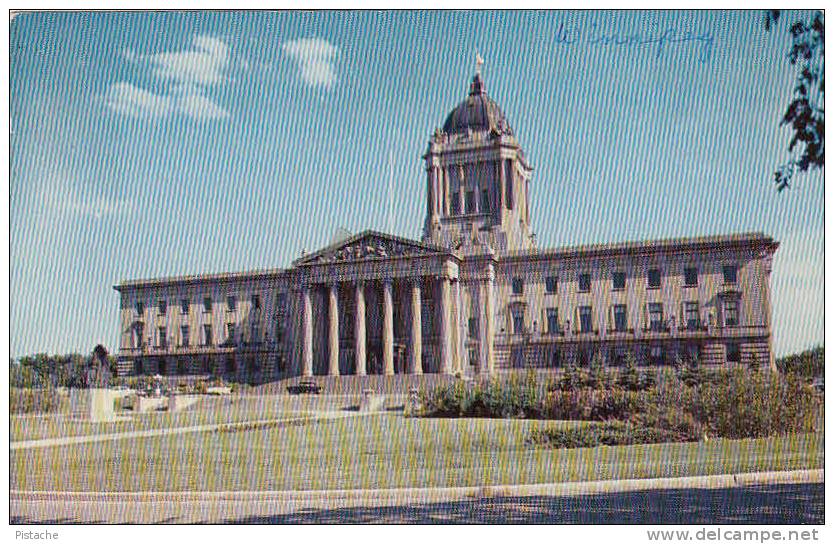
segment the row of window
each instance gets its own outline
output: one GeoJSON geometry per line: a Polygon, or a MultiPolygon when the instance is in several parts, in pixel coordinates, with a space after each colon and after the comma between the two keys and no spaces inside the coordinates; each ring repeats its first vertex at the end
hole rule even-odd
{"type": "MultiPolygon", "coordinates": [[[[644,347],[639,355],[648,363],[655,365],[671,364],[676,362],[678,356],[685,360],[698,362],[701,358],[701,346],[693,343],[683,346],[683,351],[669,351],[661,344],[655,344],[644,347]]],[[[608,349],[606,365],[611,366],[623,366],[626,361],[626,354],[631,350],[622,346],[616,346],[608,349]]],[[[725,345],[725,357],[727,362],[741,363],[741,349],[738,343],[731,342],[725,345]]],[[[595,349],[583,349],[578,351],[576,362],[579,367],[589,367],[592,360],[595,349]]],[[[553,367],[559,367],[566,363],[560,350],[556,349],[551,352],[549,364],[553,367]]],[[[518,362],[523,362],[524,357],[517,357],[518,362]]],[[[470,351],[470,362],[473,355],[470,351]]]]}
{"type": "MultiPolygon", "coordinates": [[[[202,331],[201,346],[213,346],[214,342],[212,325],[207,324],[202,326],[202,331]]],[[[162,326],[157,328],[157,340],[156,347],[163,349],[167,349],[168,345],[168,327],[162,326]]],[[[181,325],[180,330],[179,347],[190,347],[191,343],[191,330],[189,325],[181,325]]],[[[237,325],[233,323],[228,323],[226,340],[224,345],[234,345],[236,342],[237,325]]],[[[262,341],[260,329],[255,323],[251,326],[250,342],[254,343],[258,343],[262,341]]],[[[143,328],[137,327],[134,332],[134,347],[137,348],[143,346],[143,328]]],[[[281,342],[283,338],[283,326],[279,323],[276,327],[276,341],[281,342]]]]}
{"type": "MultiPolygon", "coordinates": [[[[646,309],[648,321],[648,330],[659,332],[666,332],[667,328],[662,303],[648,303],[646,309]]],[[[697,330],[703,327],[700,315],[699,302],[683,302],[683,326],[689,330],[697,330]]],[[[616,304],[611,307],[611,323],[613,332],[627,332],[629,328],[627,308],[626,304],[616,304]]],[[[724,327],[735,327],[739,325],[739,301],[735,299],[725,299],[723,303],[723,310],[722,315],[724,327]]],[[[579,332],[584,333],[594,332],[593,323],[593,310],[591,305],[582,305],[577,308],[579,332]]],[[[552,307],[546,309],[547,328],[545,332],[549,334],[559,334],[563,332],[560,325],[558,308],[552,307]]],[[[511,309],[513,334],[520,334],[526,330],[524,319],[524,308],[519,307],[511,309]]],[[[477,320],[470,319],[469,328],[469,333],[471,337],[477,336],[477,320]]]]}
{"type": "MultiPolygon", "coordinates": [[[[238,299],[236,295],[227,295],[226,302],[227,311],[232,312],[236,311],[238,299]]],[[[157,307],[158,315],[163,316],[167,315],[168,307],[168,301],[164,299],[157,300],[157,307]]],[[[202,303],[204,312],[211,313],[213,308],[213,297],[205,296],[202,303]]],[[[286,308],[286,295],[283,293],[279,293],[276,300],[276,307],[280,311],[286,308]]],[[[254,293],[251,297],[251,305],[254,310],[261,310],[261,296],[254,293]]],[[[188,314],[190,310],[191,301],[187,299],[180,299],[180,303],[181,314],[188,314]]],[[[145,310],[145,303],[142,301],[136,301],[136,311],[140,316],[144,314],[145,310]]]]}
{"type": "MultiPolygon", "coordinates": [[[[661,288],[662,272],[660,268],[655,268],[647,270],[647,287],[652,289],[661,288]]],[[[698,287],[698,269],[694,267],[686,267],[684,271],[684,287],[698,287]]],[[[722,269],[725,284],[732,285],[737,284],[737,265],[724,265],[722,269]]],[[[626,275],[624,271],[614,271],[611,278],[613,290],[624,290],[626,283],[626,275]]],[[[577,280],[579,292],[590,292],[591,286],[591,273],[580,273],[577,280]]],[[[559,276],[549,276],[545,278],[545,292],[552,294],[558,291],[559,276]]],[[[522,278],[515,276],[512,280],[512,295],[522,295],[524,290],[524,283],[522,278]]]]}

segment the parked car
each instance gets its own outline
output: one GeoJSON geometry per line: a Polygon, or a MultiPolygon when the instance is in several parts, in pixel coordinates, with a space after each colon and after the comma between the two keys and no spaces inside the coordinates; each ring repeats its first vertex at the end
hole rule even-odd
{"type": "Polygon", "coordinates": [[[315,382],[311,380],[303,380],[293,385],[287,386],[287,390],[289,394],[306,394],[304,393],[321,394],[321,386],[315,382]]]}

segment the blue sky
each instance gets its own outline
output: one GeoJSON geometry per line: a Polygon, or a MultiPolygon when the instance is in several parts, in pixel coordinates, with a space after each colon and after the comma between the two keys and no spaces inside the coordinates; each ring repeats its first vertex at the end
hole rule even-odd
{"type": "Polygon", "coordinates": [[[773,32],[764,31],[760,12],[634,12],[488,12],[72,13],[19,15],[11,24],[10,353],[89,351],[100,341],[115,351],[118,339],[118,296],[111,286],[124,279],[288,266],[302,252],[327,244],[338,227],[356,232],[369,227],[419,239],[424,214],[425,182],[420,158],[433,131],[467,92],[476,49],[486,60],[483,70],[487,91],[502,107],[535,168],[532,190],[532,216],[540,247],[760,230],[781,241],[773,270],[774,346],[778,355],[823,342],[823,174],[799,175],[793,188],[778,195],[771,182],[773,170],[787,159],[788,129],[777,126],[793,89],[794,71],[787,61],[789,13],[773,32]],[[387,185],[393,171],[395,197],[389,226],[387,185]]]}

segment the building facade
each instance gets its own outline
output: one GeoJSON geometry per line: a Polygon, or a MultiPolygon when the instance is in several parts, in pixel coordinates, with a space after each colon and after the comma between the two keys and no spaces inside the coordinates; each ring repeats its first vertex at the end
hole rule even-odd
{"type": "Polygon", "coordinates": [[[467,96],[432,135],[424,159],[426,175],[426,214],[421,241],[368,230],[298,258],[289,268],[238,273],[124,281],[114,288],[121,294],[119,374],[214,375],[257,383],[292,376],[422,373],[487,374],[510,368],[560,368],[571,362],[586,367],[597,353],[608,366],[622,365],[627,352],[633,353],[640,364],[661,365],[692,358],[704,365],[773,364],[771,345],[770,271],[777,242],[759,233],[547,249],[539,249],[531,226],[530,191],[533,170],[500,107],[487,95],[480,73],[475,74],[467,96]]]}

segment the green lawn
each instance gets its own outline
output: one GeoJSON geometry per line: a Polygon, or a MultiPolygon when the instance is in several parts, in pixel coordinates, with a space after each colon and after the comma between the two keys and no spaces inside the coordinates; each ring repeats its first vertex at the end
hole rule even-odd
{"type": "Polygon", "coordinates": [[[823,433],[743,441],[714,440],[706,443],[605,447],[570,450],[533,449],[524,445],[524,439],[532,428],[580,423],[515,420],[455,419],[404,419],[399,412],[316,423],[301,426],[239,432],[190,434],[10,452],[10,489],[76,490],[81,491],[281,490],[486,485],[674,476],[823,467],[823,433]]]}
{"type": "Polygon", "coordinates": [[[176,413],[158,412],[138,413],[124,412],[129,420],[101,423],[94,423],[71,419],[64,415],[58,415],[10,417],[10,435],[12,441],[87,435],[221,423],[227,423],[267,419],[280,419],[313,410],[339,410],[342,406],[359,403],[345,397],[311,396],[243,396],[234,395],[227,397],[203,396],[196,404],[176,413]]]}

